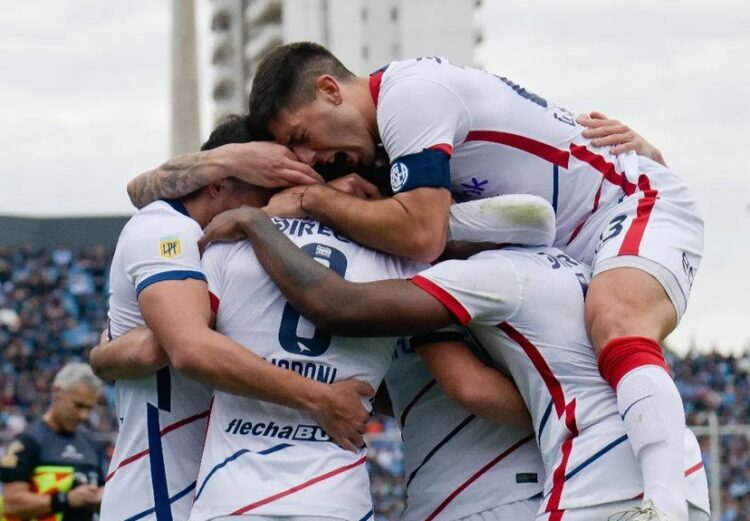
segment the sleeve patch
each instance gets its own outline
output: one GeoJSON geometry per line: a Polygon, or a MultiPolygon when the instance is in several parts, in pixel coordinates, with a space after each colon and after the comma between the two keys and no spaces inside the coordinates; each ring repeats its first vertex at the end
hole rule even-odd
{"type": "Polygon", "coordinates": [[[449,188],[451,183],[449,163],[450,157],[442,148],[424,149],[418,153],[403,156],[392,162],[390,172],[391,188],[395,194],[422,187],[428,187],[449,188]]]}
{"type": "Polygon", "coordinates": [[[182,243],[180,238],[176,236],[171,236],[169,237],[165,237],[160,240],[160,256],[167,259],[172,259],[180,257],[182,254],[182,243]]]}

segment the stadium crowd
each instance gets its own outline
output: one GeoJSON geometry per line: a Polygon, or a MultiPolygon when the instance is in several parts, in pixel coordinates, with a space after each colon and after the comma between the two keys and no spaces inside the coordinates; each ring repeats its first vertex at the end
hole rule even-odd
{"type": "MultiPolygon", "coordinates": [[[[49,401],[52,376],[67,361],[87,359],[89,349],[96,343],[106,322],[108,269],[111,253],[101,246],[76,252],[63,248],[50,250],[0,247],[0,363],[2,370],[0,377],[0,449],[32,419],[40,414],[49,401]]],[[[750,425],[750,355],[738,358],[712,354],[689,354],[685,359],[670,353],[668,359],[684,401],[689,425],[705,425],[707,412],[716,411],[721,425],[750,425]]],[[[391,417],[375,417],[368,428],[371,440],[370,463],[373,494],[378,519],[397,519],[404,503],[403,465],[397,424],[391,417]]],[[[750,520],[750,436],[733,435],[722,437],[722,465],[723,521],[750,520]]],[[[116,426],[111,390],[91,417],[91,428],[105,440],[112,440],[116,426]]],[[[712,464],[708,441],[705,437],[701,440],[704,461],[709,471],[712,464]]]]}

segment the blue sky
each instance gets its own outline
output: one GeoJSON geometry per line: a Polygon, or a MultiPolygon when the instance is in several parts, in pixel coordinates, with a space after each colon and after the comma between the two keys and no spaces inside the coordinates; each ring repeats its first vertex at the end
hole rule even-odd
{"type": "MultiPolygon", "coordinates": [[[[698,275],[687,316],[670,341],[682,350],[693,341],[701,348],[750,349],[750,279],[746,267],[750,261],[750,149],[747,144],[750,101],[746,93],[750,75],[750,5],[741,0],[692,1],[584,0],[508,2],[486,0],[477,20],[486,36],[476,58],[480,64],[575,112],[597,109],[622,119],[659,146],[671,167],[686,179],[698,199],[707,223],[705,259],[698,275]]],[[[33,215],[120,214],[131,212],[123,187],[131,177],[166,160],[168,151],[168,81],[169,1],[92,2],[81,0],[9,0],[0,13],[0,60],[4,69],[0,85],[0,179],[0,213],[33,215]]]]}

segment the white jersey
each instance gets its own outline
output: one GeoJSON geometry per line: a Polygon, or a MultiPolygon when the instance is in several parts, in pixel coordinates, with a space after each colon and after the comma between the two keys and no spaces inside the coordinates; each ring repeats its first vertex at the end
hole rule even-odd
{"type": "MultiPolygon", "coordinates": [[[[622,197],[639,191],[639,161],[635,153],[613,156],[607,147],[594,147],[581,134],[585,128],[575,123],[575,115],[506,79],[481,70],[451,64],[444,58],[428,57],[393,62],[370,77],[370,85],[377,112],[377,122],[382,142],[392,162],[391,183],[395,193],[422,186],[442,186],[450,189],[457,200],[480,199],[500,194],[533,194],[544,198],[553,206],[556,216],[556,246],[566,246],[582,229],[584,224],[594,211],[616,204],[622,197]]],[[[598,236],[599,228],[588,226],[583,232],[598,236]]],[[[650,180],[653,189],[659,188],[660,179],[656,177],[650,180]]]]}
{"type": "Polygon", "coordinates": [[[544,471],[539,451],[532,431],[509,426],[499,426],[477,417],[459,406],[444,393],[413,349],[418,342],[461,338],[459,332],[439,332],[412,340],[412,344],[400,343],[386,377],[386,381],[394,412],[402,430],[407,502],[401,521],[450,520],[462,519],[470,515],[495,509],[500,506],[541,495],[544,471]]]}
{"type": "MultiPolygon", "coordinates": [[[[600,376],[595,355],[588,338],[584,320],[584,296],[590,277],[590,269],[554,248],[513,249],[483,252],[466,261],[450,261],[439,264],[414,277],[413,282],[438,299],[452,312],[461,324],[466,325],[496,363],[512,375],[531,413],[545,468],[543,511],[563,510],[631,499],[644,492],[640,469],[627,439],[625,427],[619,415],[615,393],[600,376]]],[[[692,432],[685,429],[685,464],[689,502],[708,512],[706,477],[697,442],[692,432]]]]}
{"type": "MultiPolygon", "coordinates": [[[[366,449],[360,449],[356,454],[342,449],[333,442],[309,413],[254,399],[215,392],[191,520],[199,521],[230,515],[292,516],[302,514],[350,521],[371,518],[372,508],[366,465],[366,449]]],[[[287,302],[256,259],[250,243],[244,242],[211,246],[205,254],[203,261],[217,314],[216,329],[277,366],[326,383],[355,378],[366,382],[377,389],[389,365],[396,342],[396,338],[350,338],[332,337],[317,329],[287,302]]],[[[364,248],[321,224],[314,221],[274,219],[280,229],[310,256],[348,279],[360,282],[411,276],[425,266],[364,248]]]]}
{"type": "MultiPolygon", "coordinates": [[[[106,479],[100,517],[106,520],[186,520],[189,514],[199,465],[199,456],[203,442],[211,392],[209,388],[174,371],[170,366],[152,375],[138,379],[118,380],[115,385],[116,408],[119,421],[119,431],[109,471],[106,479]]],[[[166,280],[196,279],[204,280],[197,243],[202,233],[200,226],[190,217],[182,204],[176,201],[157,201],[138,211],[123,228],[116,247],[110,273],[109,325],[111,337],[117,337],[144,323],[138,304],[138,294],[151,284],[166,280]]]]}

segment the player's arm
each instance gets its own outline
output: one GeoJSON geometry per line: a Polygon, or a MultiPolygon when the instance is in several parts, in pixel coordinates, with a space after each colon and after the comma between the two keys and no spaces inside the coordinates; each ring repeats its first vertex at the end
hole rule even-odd
{"type": "Polygon", "coordinates": [[[253,397],[310,412],[317,418],[329,435],[345,448],[352,449],[360,444],[369,415],[362,406],[360,396],[373,396],[374,390],[365,383],[354,380],[328,385],[302,376],[292,371],[276,367],[229,338],[212,330],[210,326],[211,314],[208,289],[203,280],[188,279],[184,280],[164,280],[148,286],[139,293],[139,304],[143,317],[159,344],[165,351],[176,370],[226,392],[253,397]]]}
{"type": "Polygon", "coordinates": [[[659,150],[640,135],[627,126],[616,120],[608,118],[605,114],[598,112],[578,116],[576,122],[586,127],[582,134],[585,137],[591,139],[594,146],[610,146],[612,153],[616,155],[630,151],[634,151],[638,154],[649,158],[665,166],[666,162],[659,150]]]}
{"type": "Polygon", "coordinates": [[[203,187],[227,177],[233,176],[255,185],[267,187],[279,187],[310,184],[322,182],[322,177],[309,166],[297,160],[296,156],[284,146],[269,142],[258,142],[228,144],[211,150],[181,155],[171,159],[155,169],[143,173],[128,183],[127,191],[133,205],[140,208],[158,199],[182,197],[203,187]]]}
{"type": "Polygon", "coordinates": [[[303,195],[301,204],[304,211],[322,222],[343,233],[358,242],[371,248],[423,262],[433,262],[444,249],[447,237],[448,215],[451,202],[450,192],[445,188],[421,187],[380,200],[364,200],[322,185],[307,187],[303,195]]]}
{"type": "Polygon", "coordinates": [[[99,344],[93,348],[89,356],[89,362],[95,374],[100,378],[107,381],[113,381],[119,379],[139,378],[154,373],[170,363],[166,353],[158,344],[151,330],[145,326],[140,326],[112,340],[108,340],[108,331],[103,332],[99,344]]]}
{"type": "Polygon", "coordinates": [[[453,323],[452,315],[440,302],[407,280],[396,279],[365,283],[350,282],[313,260],[283,234],[262,210],[247,207],[225,212],[214,219],[205,230],[200,242],[203,247],[211,241],[247,238],[252,242],[254,251],[260,262],[281,291],[298,312],[312,321],[320,329],[329,333],[346,336],[409,336],[413,334],[427,333],[453,323]]]}
{"type": "Polygon", "coordinates": [[[486,365],[477,358],[462,340],[435,340],[427,341],[428,337],[416,347],[416,351],[447,396],[472,413],[496,424],[532,427],[530,414],[513,380],[494,368],[486,365]]]}

